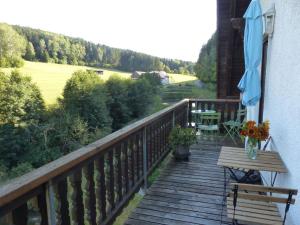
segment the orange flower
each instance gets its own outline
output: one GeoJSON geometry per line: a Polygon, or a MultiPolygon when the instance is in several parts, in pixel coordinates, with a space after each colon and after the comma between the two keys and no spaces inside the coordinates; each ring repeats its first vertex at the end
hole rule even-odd
{"type": "Polygon", "coordinates": [[[247,127],[250,128],[254,128],[254,127],[256,123],[255,121],[247,121],[247,127]]]}
{"type": "Polygon", "coordinates": [[[245,137],[247,137],[260,141],[266,140],[269,136],[269,129],[270,125],[269,121],[266,121],[261,124],[256,125],[256,122],[254,121],[247,121],[242,128],[242,129],[240,132],[241,135],[245,137]]]}

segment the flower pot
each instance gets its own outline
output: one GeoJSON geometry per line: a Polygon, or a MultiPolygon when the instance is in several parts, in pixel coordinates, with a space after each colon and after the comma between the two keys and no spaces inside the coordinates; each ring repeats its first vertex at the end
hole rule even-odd
{"type": "Polygon", "coordinates": [[[175,159],[180,160],[188,160],[190,153],[190,147],[188,146],[178,146],[174,149],[173,154],[175,158],[175,159]]]}
{"type": "Polygon", "coordinates": [[[255,160],[257,156],[258,146],[258,145],[257,141],[252,141],[248,140],[246,144],[246,150],[245,148],[248,158],[254,160],[255,160]]]}

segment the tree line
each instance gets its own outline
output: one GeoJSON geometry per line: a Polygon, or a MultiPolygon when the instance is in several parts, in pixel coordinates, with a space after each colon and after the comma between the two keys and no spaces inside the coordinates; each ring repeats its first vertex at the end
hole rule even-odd
{"type": "Polygon", "coordinates": [[[92,142],[124,126],[130,122],[158,110],[161,105],[158,95],[160,86],[160,78],[156,75],[145,74],[135,81],[113,76],[105,83],[94,71],[76,71],[67,82],[63,91],[63,98],[59,99],[56,105],[46,109],[40,90],[30,79],[14,69],[10,74],[0,73],[0,168],[0,181],[18,176],[64,155],[82,146],[92,142]]]}
{"type": "Polygon", "coordinates": [[[2,23],[0,26],[0,40],[5,39],[8,41],[1,41],[0,48],[0,66],[9,66],[18,67],[22,65],[21,59],[15,64],[16,58],[23,58],[30,61],[50,62],[63,64],[80,65],[85,65],[90,66],[116,69],[129,72],[138,71],[154,71],[163,70],[167,72],[187,74],[193,74],[193,63],[179,60],[168,59],[160,58],[137,52],[110,47],[105,45],[97,44],[78,38],[74,38],[63,35],[16,25],[12,26],[2,23]],[[15,51],[9,53],[5,50],[9,48],[15,51]],[[1,52],[3,51],[8,53],[6,58],[1,52]],[[7,62],[1,62],[2,57],[2,61],[6,59],[7,62]],[[14,57],[10,56],[14,53],[14,57]]]}
{"type": "Polygon", "coordinates": [[[202,46],[199,56],[194,68],[196,75],[199,79],[200,80],[210,86],[215,87],[216,83],[216,64],[217,60],[216,51],[217,39],[216,34],[215,32],[205,45],[202,46]]]}

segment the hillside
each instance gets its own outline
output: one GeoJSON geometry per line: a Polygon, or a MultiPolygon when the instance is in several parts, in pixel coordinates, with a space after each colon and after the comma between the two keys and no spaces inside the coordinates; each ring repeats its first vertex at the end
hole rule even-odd
{"type": "MultiPolygon", "coordinates": [[[[18,69],[24,74],[30,76],[34,82],[38,85],[47,104],[55,103],[57,97],[61,96],[64,87],[67,80],[71,77],[72,73],[78,70],[87,69],[91,69],[93,70],[98,68],[82,66],[66,65],[51,63],[46,63],[25,61],[24,66],[18,69]]],[[[102,79],[107,80],[111,75],[116,74],[124,78],[130,78],[131,73],[121,72],[123,71],[105,69],[101,69],[105,73],[102,75],[100,75],[102,79]]],[[[185,75],[177,74],[169,74],[171,83],[178,83],[193,80],[197,78],[194,76],[185,75]]],[[[13,69],[4,68],[3,71],[7,72],[13,69]]]]}
{"type": "MultiPolygon", "coordinates": [[[[148,71],[163,70],[169,73],[193,74],[194,63],[180,60],[161,58],[130,50],[124,49],[113,48],[105,45],[93,43],[80,38],[75,38],[51,32],[25,27],[13,25],[15,26],[11,26],[25,41],[18,41],[18,43],[23,42],[26,48],[22,58],[31,61],[50,62],[63,64],[82,65],[106,68],[122,70],[123,71],[132,72],[136,70],[141,71],[148,71]]],[[[8,26],[2,24],[3,27],[8,26]]]]}

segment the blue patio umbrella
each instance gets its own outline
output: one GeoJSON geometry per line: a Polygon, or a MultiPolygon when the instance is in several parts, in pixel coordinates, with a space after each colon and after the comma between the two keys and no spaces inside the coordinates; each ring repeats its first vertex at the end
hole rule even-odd
{"type": "Polygon", "coordinates": [[[238,85],[238,89],[239,88],[243,94],[242,99],[242,104],[246,106],[254,106],[259,100],[261,96],[260,78],[259,75],[258,66],[260,65],[262,57],[263,29],[262,18],[262,12],[259,0],[252,0],[244,16],[246,22],[244,36],[244,48],[245,68],[245,72],[243,76],[238,85]]]}

